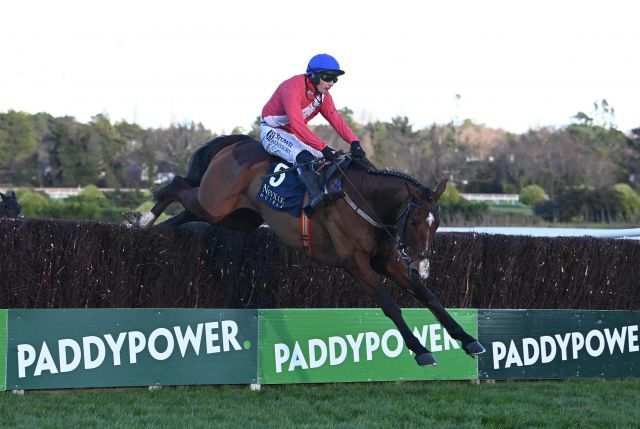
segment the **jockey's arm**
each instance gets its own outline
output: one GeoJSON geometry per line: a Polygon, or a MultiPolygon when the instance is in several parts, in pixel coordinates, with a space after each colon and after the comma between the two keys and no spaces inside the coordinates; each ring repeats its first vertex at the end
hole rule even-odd
{"type": "Polygon", "coordinates": [[[322,115],[330,124],[342,139],[348,143],[351,143],[355,141],[359,141],[350,127],[344,120],[335,107],[333,100],[330,94],[327,93],[324,98],[320,112],[322,115]]]}

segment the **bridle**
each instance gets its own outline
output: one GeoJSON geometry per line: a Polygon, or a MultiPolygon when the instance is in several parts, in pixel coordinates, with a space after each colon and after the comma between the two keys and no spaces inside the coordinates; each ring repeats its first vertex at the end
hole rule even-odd
{"type": "MultiPolygon", "coordinates": [[[[427,257],[429,253],[429,249],[421,249],[415,245],[409,244],[406,238],[406,229],[412,208],[420,209],[432,215],[432,210],[414,202],[413,196],[410,194],[405,208],[392,224],[385,224],[374,219],[358,206],[348,194],[343,191],[345,200],[350,207],[361,217],[373,226],[377,228],[383,229],[393,243],[400,259],[406,263],[408,269],[407,272],[408,277],[411,277],[411,265],[416,261],[421,260],[427,257]],[[412,258],[407,251],[411,248],[417,249],[418,258],[412,258]],[[397,239],[391,231],[394,228],[397,232],[397,239]]],[[[345,180],[347,180],[360,198],[375,217],[379,219],[375,211],[359,191],[357,187],[353,184],[344,171],[336,162],[335,164],[345,180]]],[[[425,188],[420,185],[421,189],[426,195],[427,200],[431,202],[433,198],[432,192],[429,188],[425,188]]],[[[427,242],[429,241],[429,237],[427,237],[427,242]]]]}
{"type": "MultiPolygon", "coordinates": [[[[423,249],[418,252],[418,258],[414,259],[408,254],[407,250],[411,247],[415,247],[417,251],[421,249],[416,246],[411,246],[406,239],[406,228],[412,208],[415,208],[432,214],[431,210],[413,202],[413,198],[410,194],[407,205],[403,211],[398,217],[394,223],[395,227],[398,229],[398,240],[396,240],[396,249],[401,259],[405,261],[409,268],[410,273],[412,263],[417,260],[421,260],[427,257],[429,253],[429,249],[423,249]],[[398,228],[398,223],[400,223],[400,227],[398,228]]],[[[429,188],[425,188],[427,192],[427,197],[430,202],[432,199],[432,195],[429,188]]],[[[429,240],[429,236],[427,236],[427,243],[429,240]]]]}

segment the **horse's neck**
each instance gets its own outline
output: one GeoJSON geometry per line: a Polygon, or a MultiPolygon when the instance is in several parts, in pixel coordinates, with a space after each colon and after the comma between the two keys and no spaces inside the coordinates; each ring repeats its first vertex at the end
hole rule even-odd
{"type": "Polygon", "coordinates": [[[407,192],[404,180],[396,177],[380,176],[369,174],[365,172],[361,172],[362,176],[353,178],[357,181],[351,181],[357,186],[359,197],[364,199],[370,207],[383,222],[388,223],[393,222],[404,205],[407,198],[407,192]]]}

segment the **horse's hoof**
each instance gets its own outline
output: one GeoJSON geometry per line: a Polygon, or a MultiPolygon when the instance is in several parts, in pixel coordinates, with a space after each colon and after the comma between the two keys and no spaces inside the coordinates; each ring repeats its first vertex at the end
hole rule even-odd
{"type": "Polygon", "coordinates": [[[416,355],[415,359],[417,362],[419,366],[436,366],[437,362],[432,353],[428,352],[418,355],[416,355]]]}
{"type": "Polygon", "coordinates": [[[474,355],[478,355],[483,353],[487,351],[486,350],[477,340],[466,344],[462,346],[464,351],[469,355],[473,356],[474,355]]]}
{"type": "Polygon", "coordinates": [[[140,220],[142,216],[141,212],[135,211],[131,211],[127,210],[122,212],[122,216],[123,216],[125,220],[131,224],[131,226],[140,226],[140,220]]]}

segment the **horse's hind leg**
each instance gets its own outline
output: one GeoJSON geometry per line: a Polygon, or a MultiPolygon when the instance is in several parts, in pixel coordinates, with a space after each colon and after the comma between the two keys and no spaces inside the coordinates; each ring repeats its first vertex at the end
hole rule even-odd
{"type": "Polygon", "coordinates": [[[175,228],[182,225],[186,223],[193,222],[201,220],[186,210],[185,210],[176,215],[164,221],[157,225],[159,227],[175,228]]]}
{"type": "Polygon", "coordinates": [[[195,220],[199,219],[209,221],[209,215],[201,206],[198,200],[197,193],[197,188],[193,188],[182,176],[175,176],[169,184],[160,189],[155,193],[154,197],[157,202],[151,210],[140,218],[137,225],[145,229],[150,228],[171,203],[177,201],[193,216],[195,220]]]}

